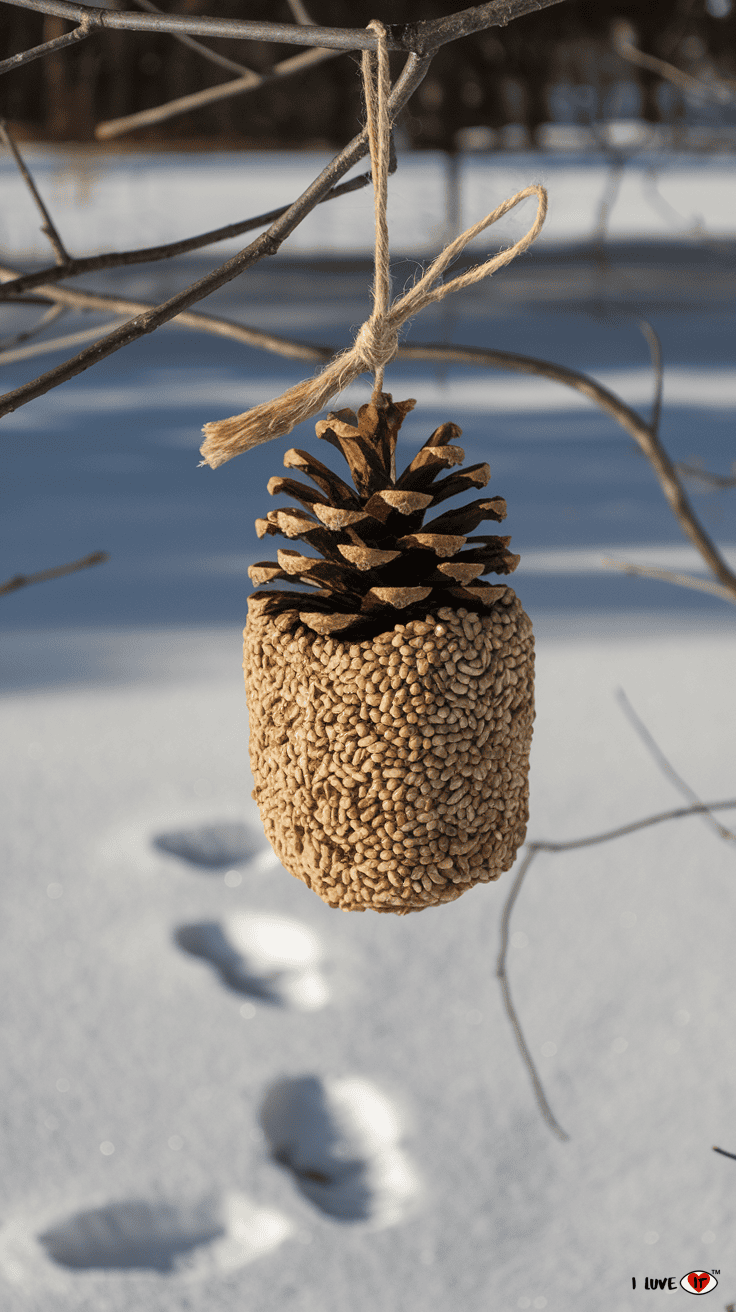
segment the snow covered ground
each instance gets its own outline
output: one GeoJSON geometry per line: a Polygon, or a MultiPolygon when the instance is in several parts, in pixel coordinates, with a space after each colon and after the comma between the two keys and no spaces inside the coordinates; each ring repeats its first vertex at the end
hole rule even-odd
{"type": "MultiPolygon", "coordinates": [[[[168,242],[276,208],[295,199],[329,161],[330,153],[228,152],[193,157],[172,152],[132,154],[121,158],[104,150],[28,146],[23,152],[62,232],[67,232],[74,254],[168,242]]],[[[685,237],[699,233],[717,237],[733,236],[732,154],[725,152],[672,154],[637,148],[624,169],[619,196],[611,211],[609,233],[616,240],[685,237]]],[[[571,156],[563,153],[464,154],[460,164],[462,199],[459,221],[465,227],[532,181],[540,181],[551,190],[550,214],[538,244],[553,246],[588,239],[595,225],[612,162],[601,153],[571,156]]],[[[448,176],[445,157],[439,152],[399,153],[399,168],[390,181],[389,216],[393,251],[405,253],[432,251],[445,236],[448,176]]],[[[362,191],[317,208],[283,245],[285,255],[352,254],[373,250],[373,211],[362,191]]],[[[0,216],[0,247],[28,259],[46,254],[33,206],[10,159],[0,159],[0,181],[5,199],[0,216]]],[[[490,242],[522,234],[533,211],[531,201],[495,227],[490,242]]],[[[218,247],[224,258],[237,252],[245,242],[236,237],[218,247]]],[[[367,171],[367,161],[360,162],[348,176],[367,171]]]]}
{"type": "MultiPolygon", "coordinates": [[[[499,915],[512,875],[436,911],[400,919],[335,913],[288,875],[267,851],[251,794],[240,648],[250,562],[264,554],[252,529],[286,445],[273,442],[215,472],[197,467],[200,424],[275,393],[311,368],[173,327],[141,342],[4,420],[3,577],[107,549],[108,565],[3,597],[0,688],[2,830],[0,1305],[9,1312],[344,1312],[487,1312],[636,1312],[647,1278],[677,1280],[667,1305],[686,1303],[678,1280],[691,1269],[720,1271],[712,1307],[736,1298],[736,1163],[711,1152],[712,1143],[736,1153],[733,904],[736,849],[699,819],[679,820],[598,846],[536,858],[513,916],[509,971],[513,994],[553,1110],[571,1140],[556,1141],[542,1121],[497,992],[499,915]]],[[[621,687],[679,773],[706,800],[735,797],[733,733],[736,638],[731,607],[713,597],[603,570],[602,556],[697,569],[645,461],[612,422],[560,387],[491,371],[402,365],[388,370],[389,390],[419,399],[399,447],[404,460],[441,419],[459,420],[468,461],[490,460],[493,490],[507,497],[512,546],[523,554],[515,583],[537,630],[538,683],[529,838],[577,838],[680,805],[680,797],[633,731],[614,695],[621,687]]],[[[605,269],[573,230],[411,328],[410,341],[451,340],[535,354],[591,372],[645,411],[652,378],[636,319],[645,313],[662,337],[666,369],[663,437],[673,457],[727,473],[734,453],[732,213],[713,221],[710,245],[643,230],[631,187],[605,269]]],[[[366,313],[368,274],[355,248],[311,247],[311,264],[288,258],[264,263],[210,300],[207,309],[307,340],[343,345],[366,313]]],[[[67,222],[79,248],[175,237],[169,226],[111,228],[116,203],[129,220],[144,159],[90,164],[89,205],[77,204],[70,184],[67,222]]],[[[202,256],[180,267],[91,276],[86,284],[156,300],[211,266],[202,256]]],[[[550,189],[591,225],[605,173],[595,162],[551,163],[550,189]]],[[[709,529],[736,561],[735,492],[693,495],[709,529]]],[[[714,160],[673,201],[688,216],[726,169],[714,160]]],[[[218,195],[185,226],[216,226],[246,211],[218,195]]],[[[8,388],[59,361],[55,355],[6,367],[8,388]]],[[[441,187],[422,229],[430,251],[444,220],[441,187]]],[[[497,178],[500,192],[540,175],[541,162],[519,159],[519,176],[497,178]]],[[[265,209],[298,191],[296,164],[283,194],[248,185],[265,209]]],[[[203,196],[200,159],[189,162],[188,196],[203,196]]],[[[359,231],[355,223],[336,203],[331,232],[359,231]]],[[[469,179],[463,220],[476,217],[469,179]]],[[[349,200],[370,216],[370,193],[349,200]]],[[[308,427],[290,441],[314,446],[308,427]]],[[[398,284],[415,266],[397,263],[398,284]]]]}

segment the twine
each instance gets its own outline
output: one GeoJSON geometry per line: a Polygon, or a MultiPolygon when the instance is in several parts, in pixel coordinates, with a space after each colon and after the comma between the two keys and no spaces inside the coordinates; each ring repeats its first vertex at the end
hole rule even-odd
{"type": "Polygon", "coordinates": [[[540,184],[532,184],[511,197],[447,245],[412,288],[391,303],[387,210],[389,151],[391,123],[388,108],[390,84],[386,31],[381,23],[374,19],[369,26],[378,35],[378,51],[364,51],[362,64],[375,208],[375,275],[372,313],[358,332],[352,347],[336,356],[317,377],[301,382],[274,399],[237,416],[204,424],[205,440],[199,451],[212,470],[242,452],[291,432],[294,427],[318,414],[330,400],[368,370],[375,374],[374,400],[383,388],[384,368],[398,352],[398,332],[401,326],[425,307],[488,276],[529,248],[541,230],[547,211],[547,192],[540,184]],[[539,203],[534,223],[527,233],[511,247],[441,285],[434,286],[449,265],[471,241],[525,199],[536,194],[539,203]]]}

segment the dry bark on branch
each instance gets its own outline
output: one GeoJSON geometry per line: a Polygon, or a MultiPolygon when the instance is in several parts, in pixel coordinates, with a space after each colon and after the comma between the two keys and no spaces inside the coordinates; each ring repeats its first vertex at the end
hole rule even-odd
{"type": "MultiPolygon", "coordinates": [[[[80,22],[86,19],[96,21],[105,28],[231,38],[330,48],[340,50],[377,49],[377,37],[365,28],[349,29],[311,25],[254,22],[204,17],[186,17],[123,12],[74,3],[70,0],[3,0],[15,6],[80,22]]],[[[512,20],[562,2],[562,0],[492,0],[439,19],[409,24],[387,26],[389,50],[429,57],[446,43],[494,26],[504,26],[512,20]]]]}

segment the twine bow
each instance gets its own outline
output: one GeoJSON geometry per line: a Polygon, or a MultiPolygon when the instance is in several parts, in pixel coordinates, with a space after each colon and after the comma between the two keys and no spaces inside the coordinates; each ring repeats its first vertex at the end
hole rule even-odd
{"type": "Polygon", "coordinates": [[[203,461],[213,469],[246,450],[291,432],[295,426],[319,413],[329,401],[367,370],[375,374],[374,398],[382,389],[384,369],[397,353],[399,328],[426,306],[475,283],[495,272],[531,246],[541,229],[547,212],[547,192],[540,184],[532,184],[511,197],[447,245],[412,288],[391,303],[387,210],[389,154],[391,123],[387,107],[391,87],[385,27],[375,19],[368,26],[378,35],[377,51],[363,51],[362,67],[375,206],[375,274],[372,312],[359,331],[352,347],[336,356],[317,377],[302,381],[276,398],[242,414],[204,425],[205,440],[200,449],[203,461]],[[532,228],[513,246],[439,286],[433,285],[468,243],[530,195],[538,196],[538,208],[532,228]]]}

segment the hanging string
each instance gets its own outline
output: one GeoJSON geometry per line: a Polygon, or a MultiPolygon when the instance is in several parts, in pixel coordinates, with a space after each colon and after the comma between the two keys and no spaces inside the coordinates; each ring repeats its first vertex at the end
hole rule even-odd
{"type": "Polygon", "coordinates": [[[395,354],[398,348],[398,339],[388,320],[391,290],[388,223],[387,219],[388,181],[391,124],[388,113],[388,103],[390,92],[390,71],[385,29],[377,19],[368,25],[378,36],[377,51],[363,51],[362,67],[374,200],[375,230],[374,261],[373,312],[362,329],[363,337],[360,348],[364,359],[371,358],[375,379],[372,400],[376,399],[382,391],[385,365],[395,354]]]}
{"type": "Polygon", "coordinates": [[[547,192],[540,184],[532,184],[511,197],[447,245],[422,276],[405,294],[390,303],[390,284],[387,209],[388,172],[391,123],[388,108],[390,85],[386,32],[382,24],[374,19],[369,26],[378,36],[377,51],[364,52],[362,66],[375,205],[375,274],[372,312],[359,331],[352,347],[335,357],[318,376],[301,382],[274,399],[237,416],[204,424],[205,440],[200,449],[203,462],[214,469],[242,452],[291,432],[296,425],[313,417],[362,374],[368,371],[375,373],[374,400],[383,387],[384,368],[397,354],[399,328],[430,304],[483,279],[510,262],[531,246],[541,229],[547,212],[547,192]],[[511,247],[439,286],[434,286],[450,264],[473,239],[532,194],[539,200],[533,227],[511,247]]]}

